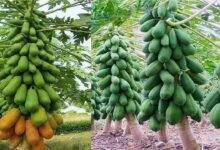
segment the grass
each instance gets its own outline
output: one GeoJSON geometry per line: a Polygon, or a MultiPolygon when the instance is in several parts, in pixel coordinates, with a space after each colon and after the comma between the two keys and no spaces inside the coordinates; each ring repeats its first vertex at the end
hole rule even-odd
{"type": "Polygon", "coordinates": [[[85,113],[79,114],[77,114],[73,112],[69,112],[69,113],[63,115],[64,122],[78,121],[85,120],[91,120],[91,119],[90,115],[85,113]]]}

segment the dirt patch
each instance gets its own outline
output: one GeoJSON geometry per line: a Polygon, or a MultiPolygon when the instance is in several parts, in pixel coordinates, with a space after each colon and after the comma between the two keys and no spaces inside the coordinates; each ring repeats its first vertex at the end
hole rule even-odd
{"type": "MultiPolygon", "coordinates": [[[[92,150],[182,150],[182,144],[181,144],[179,136],[175,126],[169,126],[168,124],[168,133],[169,137],[173,142],[174,147],[170,147],[172,146],[158,141],[158,133],[156,133],[152,131],[148,128],[147,124],[142,125],[141,127],[143,131],[148,138],[150,140],[148,140],[143,144],[141,148],[136,146],[134,142],[133,141],[131,136],[117,136],[112,134],[108,135],[102,135],[101,133],[104,123],[103,119],[95,123],[96,127],[96,131],[93,131],[92,142],[92,150]]],[[[220,144],[220,130],[216,129],[209,123],[207,123],[204,127],[200,127],[199,124],[193,121],[190,121],[191,127],[195,137],[200,145],[201,146],[201,150],[219,150],[220,144]]],[[[123,128],[125,128],[125,123],[123,123],[123,128]]]]}

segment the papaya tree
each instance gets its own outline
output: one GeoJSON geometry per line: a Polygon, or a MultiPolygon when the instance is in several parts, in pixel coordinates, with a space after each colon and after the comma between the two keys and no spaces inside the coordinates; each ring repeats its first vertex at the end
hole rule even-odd
{"type": "Polygon", "coordinates": [[[92,119],[92,129],[95,130],[94,120],[99,120],[101,115],[100,109],[101,99],[100,101],[101,94],[99,90],[98,91],[97,79],[96,77],[92,77],[92,81],[91,88],[92,92],[91,101],[92,111],[91,115],[92,119]]]}
{"type": "MultiPolygon", "coordinates": [[[[149,126],[152,130],[157,131],[166,129],[164,126],[167,121],[171,125],[177,125],[184,149],[199,149],[199,145],[193,135],[189,125],[188,118],[189,117],[199,122],[202,117],[202,112],[199,105],[197,103],[203,100],[203,95],[198,86],[206,83],[206,78],[202,75],[203,67],[193,56],[196,51],[191,38],[186,32],[184,28],[184,24],[176,26],[171,25],[167,20],[178,21],[182,20],[183,16],[177,12],[178,5],[176,0],[170,0],[168,1],[161,1],[156,4],[151,11],[148,11],[140,20],[141,25],[140,29],[144,34],[143,41],[147,42],[143,48],[143,52],[147,55],[146,61],[147,65],[141,75],[143,82],[145,99],[141,106],[141,111],[138,116],[139,121],[142,122],[149,119],[149,126]]],[[[190,25],[187,21],[186,25],[190,25]]]]}
{"type": "Polygon", "coordinates": [[[0,130],[0,140],[9,140],[11,148],[14,149],[18,146],[22,146],[24,142],[29,148],[36,149],[45,149],[44,144],[44,139],[48,139],[52,138],[58,125],[62,124],[63,120],[59,112],[62,102],[58,92],[56,92],[54,86],[59,81],[60,71],[55,64],[56,59],[53,47],[57,47],[52,43],[52,39],[54,36],[54,28],[48,28],[48,20],[47,15],[50,14],[39,10],[40,5],[34,0],[28,1],[14,1],[0,2],[1,6],[8,11],[10,15],[6,16],[4,22],[10,31],[8,34],[3,34],[1,38],[3,43],[7,44],[7,46],[4,50],[2,56],[5,62],[3,68],[0,73],[1,98],[0,106],[1,110],[0,113],[1,117],[0,122],[1,125],[0,130]],[[13,14],[14,18],[6,18],[13,13],[12,12],[16,14],[13,14]],[[9,8],[14,11],[7,10],[9,8]]]}
{"type": "Polygon", "coordinates": [[[107,119],[105,127],[110,127],[110,120],[120,121],[124,118],[126,118],[129,125],[129,130],[130,128],[131,133],[136,141],[139,141],[144,138],[143,132],[141,132],[139,125],[136,119],[136,115],[139,111],[139,103],[141,102],[141,98],[139,94],[141,87],[134,79],[139,78],[138,69],[136,65],[134,65],[132,58],[128,53],[129,47],[129,43],[124,40],[121,32],[117,29],[110,25],[105,36],[103,37],[105,41],[104,41],[103,45],[99,48],[95,61],[99,66],[99,70],[96,75],[99,79],[98,85],[102,92],[102,96],[101,101],[106,104],[101,108],[101,112],[107,117],[107,119]]]}

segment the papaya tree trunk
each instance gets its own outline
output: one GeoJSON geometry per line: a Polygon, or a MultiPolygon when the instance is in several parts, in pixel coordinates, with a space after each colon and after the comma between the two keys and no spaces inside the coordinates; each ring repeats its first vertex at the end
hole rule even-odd
{"type": "Polygon", "coordinates": [[[120,121],[115,121],[114,126],[114,134],[122,134],[123,131],[122,126],[122,120],[120,121]]]}
{"type": "Polygon", "coordinates": [[[183,145],[183,149],[186,150],[198,150],[200,149],[199,145],[194,137],[190,127],[189,122],[187,116],[183,115],[185,116],[182,116],[181,121],[178,125],[179,132],[181,140],[183,145]]]}
{"type": "Polygon", "coordinates": [[[131,134],[130,128],[128,123],[127,121],[126,125],[123,135],[126,136],[131,134]]]}
{"type": "Polygon", "coordinates": [[[159,132],[159,140],[165,143],[169,142],[168,141],[167,128],[166,123],[163,123],[161,126],[161,128],[159,132]]]}
{"type": "Polygon", "coordinates": [[[135,142],[138,143],[143,142],[144,138],[145,138],[144,133],[141,128],[141,127],[138,122],[135,116],[131,114],[127,114],[126,118],[129,125],[130,130],[131,134],[132,135],[135,142]]]}
{"type": "Polygon", "coordinates": [[[111,127],[112,119],[108,116],[105,121],[105,126],[104,124],[103,132],[101,133],[106,134],[107,134],[111,132],[111,127]]]}

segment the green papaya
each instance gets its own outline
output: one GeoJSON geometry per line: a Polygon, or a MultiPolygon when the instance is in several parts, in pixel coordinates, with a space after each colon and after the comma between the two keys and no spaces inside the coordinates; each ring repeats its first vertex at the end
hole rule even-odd
{"type": "Polygon", "coordinates": [[[30,53],[29,51],[30,55],[35,56],[39,54],[39,50],[36,44],[37,43],[31,43],[30,46],[30,53]]]}
{"type": "Polygon", "coordinates": [[[161,6],[161,3],[157,10],[158,17],[163,18],[165,17],[167,13],[167,9],[165,4],[162,4],[161,6]]]}
{"type": "Polygon", "coordinates": [[[4,79],[0,81],[0,90],[3,90],[10,82],[13,78],[13,77],[14,76],[10,75],[8,76],[4,79]]]}
{"type": "Polygon", "coordinates": [[[186,97],[186,103],[184,104],[182,109],[184,114],[189,116],[193,116],[196,115],[198,109],[201,109],[199,108],[198,108],[195,101],[191,95],[192,94],[187,94],[186,97]]]}
{"type": "Polygon", "coordinates": [[[29,90],[28,88],[25,104],[25,108],[30,112],[36,112],[38,110],[39,104],[38,96],[36,90],[32,88],[30,88],[29,90]]]}
{"type": "Polygon", "coordinates": [[[120,87],[123,91],[127,91],[130,87],[130,84],[125,80],[121,78],[120,81],[120,87]]]}
{"type": "Polygon", "coordinates": [[[110,98],[109,99],[109,104],[112,106],[116,105],[116,103],[118,103],[120,97],[119,96],[121,95],[117,94],[113,94],[115,93],[111,94],[110,98]]]}
{"type": "Polygon", "coordinates": [[[13,77],[6,87],[4,89],[2,92],[5,96],[9,96],[14,95],[20,86],[22,81],[22,77],[18,76],[14,76],[16,77],[13,77]]]}
{"type": "Polygon", "coordinates": [[[30,31],[30,35],[35,36],[36,35],[36,31],[35,28],[31,27],[29,33],[30,31]]]}
{"type": "Polygon", "coordinates": [[[110,74],[111,71],[108,67],[107,69],[103,69],[98,71],[96,75],[97,75],[97,77],[101,78],[106,76],[106,75],[110,74]]]}
{"type": "Polygon", "coordinates": [[[178,60],[182,58],[183,57],[183,53],[180,47],[178,46],[173,50],[172,57],[176,60],[178,60]]]}
{"type": "Polygon", "coordinates": [[[126,58],[128,55],[127,51],[120,47],[119,46],[118,53],[119,57],[122,58],[126,58]]]}
{"type": "Polygon", "coordinates": [[[29,63],[28,68],[29,72],[34,73],[36,73],[37,69],[35,65],[30,62],[29,63]]]}
{"type": "Polygon", "coordinates": [[[177,38],[176,34],[174,29],[172,29],[169,31],[169,35],[170,43],[171,48],[175,49],[177,46],[178,45],[177,38]]]}
{"type": "Polygon", "coordinates": [[[27,86],[24,84],[22,84],[18,89],[16,93],[14,98],[14,102],[18,105],[21,105],[25,103],[27,92],[27,86]]]}
{"type": "Polygon", "coordinates": [[[161,82],[159,77],[157,76],[159,75],[156,75],[152,76],[146,79],[143,84],[145,90],[150,90],[161,82]]]}
{"type": "Polygon", "coordinates": [[[150,91],[150,92],[148,96],[149,99],[154,100],[160,99],[160,92],[162,85],[160,84],[156,86],[150,91]]]}
{"type": "Polygon", "coordinates": [[[210,115],[209,119],[210,117],[210,121],[214,126],[214,127],[218,129],[219,127],[220,129],[220,119],[219,115],[220,111],[220,104],[219,103],[217,104],[212,108],[209,117],[210,115]]]}
{"type": "Polygon", "coordinates": [[[125,116],[125,111],[124,106],[123,106],[119,104],[117,104],[114,109],[113,114],[114,119],[116,119],[118,121],[122,120],[125,116]]]}
{"type": "Polygon", "coordinates": [[[173,75],[179,75],[181,70],[180,69],[179,67],[174,60],[170,59],[166,64],[166,69],[173,75]]]}
{"type": "Polygon", "coordinates": [[[160,130],[161,126],[160,122],[159,122],[155,116],[151,116],[149,120],[149,128],[152,130],[156,132],[160,130]]]}
{"type": "Polygon", "coordinates": [[[116,64],[118,68],[123,70],[127,68],[127,64],[125,60],[121,59],[120,58],[117,62],[116,60],[116,64]]]}
{"type": "Polygon", "coordinates": [[[32,74],[31,74],[28,72],[27,72],[23,74],[23,82],[28,85],[31,85],[33,83],[33,79],[32,74]]]}
{"type": "Polygon", "coordinates": [[[155,19],[151,19],[147,21],[142,24],[140,28],[141,32],[146,32],[151,28],[157,23],[155,19]]]}
{"type": "Polygon", "coordinates": [[[141,113],[142,111],[145,115],[150,116],[154,113],[156,109],[155,105],[152,105],[150,101],[151,100],[146,99],[148,100],[144,100],[141,106],[141,113]]]}
{"type": "Polygon", "coordinates": [[[166,120],[169,124],[174,125],[180,122],[181,121],[182,113],[181,108],[173,103],[174,102],[170,102],[170,103],[166,111],[166,120]]]}
{"type": "Polygon", "coordinates": [[[38,32],[38,35],[41,40],[45,43],[48,43],[49,41],[49,40],[43,32],[38,32]]]}
{"type": "Polygon", "coordinates": [[[166,24],[164,20],[160,20],[153,29],[152,32],[152,36],[155,38],[159,38],[163,37],[166,31],[166,24]]]}
{"type": "Polygon", "coordinates": [[[158,55],[154,53],[150,53],[147,57],[146,63],[148,64],[148,65],[157,60],[158,56],[158,55]]]}
{"type": "Polygon", "coordinates": [[[148,50],[149,48],[149,52],[154,53],[158,53],[159,52],[161,47],[160,43],[161,43],[159,39],[152,39],[154,40],[150,41],[149,46],[148,50]]]}
{"type": "Polygon", "coordinates": [[[196,86],[196,90],[192,93],[193,98],[197,101],[203,101],[204,97],[204,93],[197,87],[199,86],[196,86]]]}
{"type": "Polygon", "coordinates": [[[170,99],[173,95],[174,93],[174,84],[173,83],[171,84],[163,84],[163,85],[160,91],[160,98],[166,100],[170,99]]]}
{"type": "Polygon", "coordinates": [[[30,29],[30,23],[27,21],[26,20],[23,24],[21,32],[25,34],[28,34],[30,29]]]}
{"type": "Polygon", "coordinates": [[[31,113],[31,120],[34,126],[39,127],[44,124],[47,120],[47,115],[45,109],[41,106],[39,106],[36,111],[31,113]]]}
{"type": "Polygon", "coordinates": [[[162,63],[161,63],[158,61],[154,61],[154,62],[147,66],[148,67],[144,70],[145,74],[147,77],[152,76],[159,73],[163,67],[162,63]]]}
{"type": "Polygon", "coordinates": [[[185,70],[189,69],[187,67],[186,59],[184,55],[182,58],[177,61],[177,63],[180,68],[180,69],[185,70]]]}
{"type": "Polygon", "coordinates": [[[139,19],[139,23],[142,24],[151,19],[152,19],[153,15],[152,17],[151,13],[147,13],[145,14],[139,19]]]}
{"type": "Polygon", "coordinates": [[[202,102],[203,105],[208,112],[211,111],[214,106],[218,103],[220,103],[220,93],[218,89],[214,89],[216,90],[211,91],[205,98],[202,102]]]}
{"type": "Polygon", "coordinates": [[[188,74],[184,72],[181,76],[181,84],[184,89],[186,93],[193,93],[195,90],[196,89],[195,84],[188,74]]]}
{"type": "Polygon", "coordinates": [[[54,103],[59,101],[60,99],[60,97],[59,96],[53,88],[46,84],[44,86],[44,90],[46,91],[50,98],[51,102],[53,102],[54,103]]]}
{"type": "Polygon", "coordinates": [[[19,61],[20,57],[19,55],[14,55],[10,57],[7,61],[7,65],[12,66],[13,66],[17,65],[18,61],[19,61]]]}
{"type": "Polygon", "coordinates": [[[165,84],[169,84],[174,83],[174,78],[168,71],[164,70],[163,69],[160,73],[160,78],[165,84]]]}
{"type": "Polygon", "coordinates": [[[42,72],[43,77],[44,79],[47,83],[51,83],[52,84],[57,82],[57,80],[51,73],[47,72],[42,72]]]}
{"type": "Polygon", "coordinates": [[[165,63],[169,61],[172,55],[172,49],[169,47],[162,47],[159,53],[158,58],[158,59],[161,63],[165,63]]]}
{"type": "Polygon", "coordinates": [[[161,45],[164,46],[169,46],[170,40],[168,35],[166,34],[165,33],[161,40],[161,45]]]}
{"type": "Polygon", "coordinates": [[[191,38],[186,32],[181,29],[175,29],[175,31],[177,38],[179,42],[185,45],[188,45],[192,43],[192,39],[191,38]]]}
{"type": "Polygon", "coordinates": [[[120,86],[116,84],[111,84],[110,87],[110,92],[115,94],[119,93],[120,89],[120,86]]]}
{"type": "Polygon", "coordinates": [[[46,84],[45,83],[44,79],[40,71],[38,69],[34,75],[33,74],[33,78],[34,84],[38,87],[42,87],[46,84]]]}
{"type": "Polygon", "coordinates": [[[187,57],[186,59],[187,65],[187,66],[190,70],[191,71],[194,73],[199,73],[203,72],[203,66],[197,61],[187,57]]]}
{"type": "Polygon", "coordinates": [[[144,42],[148,42],[152,40],[153,38],[152,33],[152,29],[154,28],[151,29],[144,34],[143,40],[144,42]]]}
{"type": "Polygon", "coordinates": [[[10,40],[15,37],[18,33],[18,28],[16,27],[12,28],[11,28],[9,33],[7,35],[7,39],[10,40]]]}
{"type": "Polygon", "coordinates": [[[201,109],[198,109],[196,114],[193,116],[191,116],[192,119],[198,122],[201,122],[203,115],[201,109]]]}
{"type": "Polygon", "coordinates": [[[120,93],[119,102],[122,106],[126,106],[128,104],[128,100],[126,96],[127,95],[121,94],[120,93]]]}
{"type": "Polygon", "coordinates": [[[28,58],[25,56],[21,56],[19,61],[18,64],[17,69],[18,67],[19,72],[23,72],[27,71],[29,66],[28,65],[28,58]]]}
{"type": "Polygon", "coordinates": [[[207,83],[207,80],[202,74],[198,73],[197,74],[193,73],[190,71],[187,72],[193,81],[195,83],[199,85],[203,85],[203,84],[207,83]]]}
{"type": "Polygon", "coordinates": [[[177,105],[179,106],[183,106],[186,102],[186,94],[184,90],[180,85],[176,85],[174,92],[173,98],[173,102],[177,105]]]}
{"type": "Polygon", "coordinates": [[[44,106],[47,106],[51,103],[50,98],[46,91],[42,89],[37,89],[37,91],[39,99],[39,103],[44,106]]]}
{"type": "Polygon", "coordinates": [[[128,100],[128,104],[126,106],[126,112],[128,113],[135,114],[136,110],[136,105],[134,100],[128,100]]]}
{"type": "Polygon", "coordinates": [[[30,45],[29,43],[28,43],[24,45],[19,53],[20,55],[24,56],[28,54],[30,45]]]}
{"type": "Polygon", "coordinates": [[[115,35],[114,35],[111,40],[111,43],[114,45],[119,45],[120,40],[119,36],[115,35]]]}
{"type": "Polygon", "coordinates": [[[158,105],[158,109],[159,113],[164,114],[165,114],[167,109],[169,105],[169,101],[164,100],[160,100],[158,105]]]}
{"type": "Polygon", "coordinates": [[[176,11],[178,9],[178,5],[177,0],[169,0],[168,7],[166,8],[170,11],[176,11]]]}

